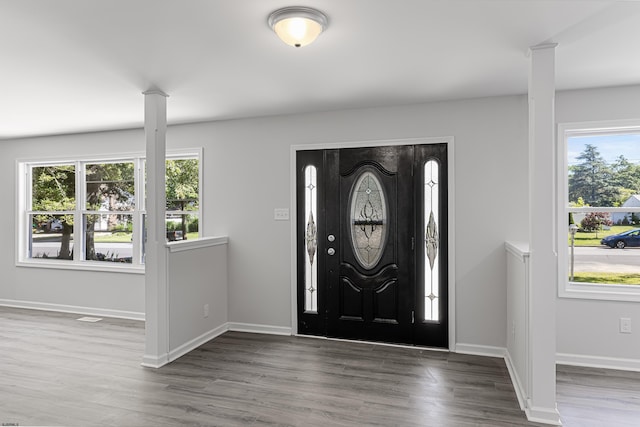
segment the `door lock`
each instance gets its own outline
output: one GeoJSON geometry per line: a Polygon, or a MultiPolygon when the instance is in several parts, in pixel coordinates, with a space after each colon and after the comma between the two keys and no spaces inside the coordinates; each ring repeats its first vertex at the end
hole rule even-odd
{"type": "Polygon", "coordinates": [[[335,241],[335,236],[333,234],[329,234],[327,237],[328,241],[331,242],[335,241]]]}
{"type": "Polygon", "coordinates": [[[331,256],[335,254],[335,249],[333,248],[328,248],[327,252],[329,256],[330,255],[331,256]]]}

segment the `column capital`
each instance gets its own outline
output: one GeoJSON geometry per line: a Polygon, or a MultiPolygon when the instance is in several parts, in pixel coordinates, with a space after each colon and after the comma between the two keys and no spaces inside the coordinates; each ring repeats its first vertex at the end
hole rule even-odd
{"type": "Polygon", "coordinates": [[[535,50],[550,49],[554,48],[558,46],[558,43],[544,43],[540,44],[532,46],[529,47],[530,50],[535,50]]]}
{"type": "Polygon", "coordinates": [[[162,91],[158,89],[148,89],[150,90],[143,91],[142,94],[145,95],[160,95],[168,98],[169,96],[169,95],[162,91]]]}

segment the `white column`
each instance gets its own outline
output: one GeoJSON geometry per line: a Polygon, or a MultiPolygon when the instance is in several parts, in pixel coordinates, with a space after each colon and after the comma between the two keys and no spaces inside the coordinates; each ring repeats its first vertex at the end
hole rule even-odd
{"type": "Polygon", "coordinates": [[[166,243],[165,220],[166,201],[165,186],[166,137],[167,122],[166,117],[166,101],[167,95],[160,91],[154,90],[144,92],[145,100],[145,120],[144,124],[146,144],[146,227],[147,231],[145,253],[145,352],[143,362],[143,366],[158,368],[168,362],[169,343],[168,338],[168,304],[165,249],[166,243]]]}
{"type": "Polygon", "coordinates": [[[531,291],[529,301],[530,320],[529,365],[528,375],[529,393],[526,411],[529,420],[558,425],[561,424],[556,404],[556,323],[557,267],[555,194],[556,190],[555,146],[554,142],[555,128],[555,43],[531,47],[529,82],[529,192],[530,287],[531,291]]]}

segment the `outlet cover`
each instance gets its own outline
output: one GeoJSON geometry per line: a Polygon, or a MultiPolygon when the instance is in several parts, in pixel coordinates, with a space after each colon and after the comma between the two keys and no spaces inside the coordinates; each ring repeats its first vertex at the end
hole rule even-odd
{"type": "Polygon", "coordinates": [[[626,333],[630,334],[631,332],[631,319],[629,318],[620,318],[620,333],[626,333]]]}

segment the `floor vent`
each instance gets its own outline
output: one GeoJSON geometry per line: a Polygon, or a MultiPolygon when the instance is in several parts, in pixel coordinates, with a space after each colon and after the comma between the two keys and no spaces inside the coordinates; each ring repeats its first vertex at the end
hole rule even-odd
{"type": "Polygon", "coordinates": [[[85,316],[77,319],[76,320],[84,322],[88,322],[93,323],[98,322],[102,320],[102,318],[93,317],[89,317],[85,316]]]}

